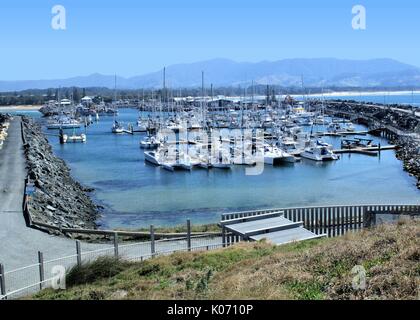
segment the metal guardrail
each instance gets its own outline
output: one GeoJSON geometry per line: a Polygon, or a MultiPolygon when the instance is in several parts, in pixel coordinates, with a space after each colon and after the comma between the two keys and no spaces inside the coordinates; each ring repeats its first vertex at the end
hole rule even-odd
{"type": "Polygon", "coordinates": [[[123,244],[119,244],[118,237],[113,240],[111,244],[104,247],[88,251],[82,250],[82,244],[79,240],[75,242],[75,253],[67,256],[46,260],[42,252],[38,252],[38,263],[12,270],[5,270],[5,266],[0,263],[0,299],[13,299],[32,294],[51,286],[56,277],[53,273],[53,268],[57,266],[63,266],[67,272],[73,267],[105,256],[119,258],[131,261],[140,261],[159,256],[179,252],[206,251],[231,245],[233,242],[223,244],[221,241],[221,233],[217,236],[210,237],[206,236],[193,236],[175,239],[155,240],[152,236],[151,241],[123,244]]]}

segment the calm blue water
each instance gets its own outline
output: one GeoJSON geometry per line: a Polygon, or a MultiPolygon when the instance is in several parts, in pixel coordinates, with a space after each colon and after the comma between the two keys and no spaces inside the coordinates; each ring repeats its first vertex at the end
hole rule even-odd
{"type": "MultiPolygon", "coordinates": [[[[114,136],[111,132],[113,117],[102,117],[99,123],[95,123],[87,129],[88,140],[86,144],[72,144],[60,145],[56,136],[48,136],[56,154],[68,162],[74,176],[82,183],[95,188],[94,198],[106,208],[101,221],[103,227],[122,227],[129,228],[144,227],[151,224],[164,226],[182,224],[189,217],[194,224],[218,222],[221,212],[259,208],[335,204],[376,203],[407,203],[420,202],[420,193],[415,186],[415,180],[402,170],[402,163],[395,158],[394,150],[383,152],[379,158],[360,155],[343,155],[339,161],[324,163],[316,163],[309,160],[303,160],[299,163],[277,167],[265,166],[263,174],[256,176],[245,176],[245,167],[239,166],[230,171],[194,169],[190,172],[182,171],[172,173],[145,163],[143,152],[138,146],[143,134],[114,136]]],[[[118,120],[135,124],[138,114],[136,110],[122,109],[118,120]]],[[[340,138],[327,138],[329,142],[339,147],[340,138]]],[[[373,139],[385,145],[387,141],[373,139]]]]}

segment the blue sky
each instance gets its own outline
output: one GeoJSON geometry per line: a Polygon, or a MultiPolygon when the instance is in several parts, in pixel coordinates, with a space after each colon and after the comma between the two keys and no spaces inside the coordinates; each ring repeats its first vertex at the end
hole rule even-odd
{"type": "Polygon", "coordinates": [[[338,58],[363,59],[389,57],[404,62],[420,66],[420,54],[418,36],[420,29],[420,1],[338,0],[296,0],[292,1],[270,0],[223,0],[171,0],[109,0],[105,1],[91,0],[0,0],[0,79],[5,80],[61,78],[94,73],[112,74],[116,73],[122,76],[132,76],[159,70],[165,65],[184,63],[216,58],[227,58],[235,60],[252,62],[290,58],[334,57],[338,58]],[[363,4],[367,10],[367,30],[357,32],[351,28],[352,6],[363,4]],[[67,28],[64,32],[51,29],[51,8],[58,3],[66,8],[67,28]]]}

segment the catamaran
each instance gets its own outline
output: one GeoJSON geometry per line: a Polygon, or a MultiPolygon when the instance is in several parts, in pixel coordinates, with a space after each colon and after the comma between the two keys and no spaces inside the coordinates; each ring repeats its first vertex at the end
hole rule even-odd
{"type": "Polygon", "coordinates": [[[292,163],[296,162],[296,161],[295,157],[286,152],[285,151],[274,146],[265,145],[264,148],[264,162],[265,164],[274,165],[272,166],[277,165],[281,163],[292,163]]]}

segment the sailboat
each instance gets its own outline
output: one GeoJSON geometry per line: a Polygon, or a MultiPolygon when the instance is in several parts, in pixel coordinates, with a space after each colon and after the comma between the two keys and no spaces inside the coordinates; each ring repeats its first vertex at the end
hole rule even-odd
{"type": "Polygon", "coordinates": [[[116,120],[115,119],[111,130],[111,132],[116,134],[120,134],[124,133],[124,130],[121,124],[116,120]]]}
{"type": "MultiPolygon", "coordinates": [[[[114,111],[114,122],[111,131],[116,134],[120,134],[124,133],[124,130],[122,126],[116,119],[116,114],[114,111]]],[[[116,93],[117,81],[116,76],[115,74],[114,83],[114,98],[115,108],[117,104],[116,97],[116,93]]]]}

